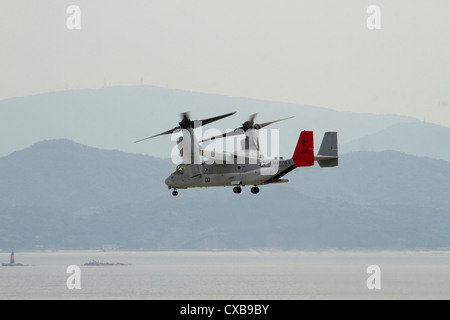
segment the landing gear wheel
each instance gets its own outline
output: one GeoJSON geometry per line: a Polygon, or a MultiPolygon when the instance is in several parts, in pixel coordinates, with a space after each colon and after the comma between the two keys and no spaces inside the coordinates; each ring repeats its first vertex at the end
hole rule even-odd
{"type": "Polygon", "coordinates": [[[255,194],[259,193],[259,188],[255,186],[256,187],[252,187],[251,190],[252,193],[255,194]]]}
{"type": "Polygon", "coordinates": [[[172,193],[173,196],[177,196],[178,195],[178,191],[174,190],[172,193]]]}
{"type": "Polygon", "coordinates": [[[237,194],[240,193],[241,193],[241,187],[236,186],[236,187],[233,188],[233,192],[237,194]]]}

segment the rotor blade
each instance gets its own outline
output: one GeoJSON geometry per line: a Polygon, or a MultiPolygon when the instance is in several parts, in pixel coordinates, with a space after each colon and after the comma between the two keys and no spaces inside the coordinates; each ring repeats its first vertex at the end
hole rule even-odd
{"type": "Polygon", "coordinates": [[[255,127],[254,120],[256,117],[257,113],[250,115],[249,119],[242,124],[242,129],[243,127],[244,131],[248,131],[247,130],[255,127]]]}
{"type": "Polygon", "coordinates": [[[229,133],[224,133],[224,134],[208,138],[201,141],[202,142],[218,139],[223,138],[225,138],[238,135],[245,134],[245,132],[243,128],[238,128],[233,131],[227,132],[229,133]]]}
{"type": "Polygon", "coordinates": [[[149,139],[159,136],[173,133],[174,132],[175,132],[180,129],[180,126],[176,127],[172,129],[159,134],[154,135],[140,140],[134,141],[134,143],[136,143],[149,139]]]}
{"type": "Polygon", "coordinates": [[[190,120],[190,113],[188,112],[184,112],[180,114],[182,116],[182,120],[186,119],[189,120],[190,120]]]}
{"type": "Polygon", "coordinates": [[[207,124],[230,116],[236,113],[237,112],[232,112],[230,113],[214,117],[201,120],[196,120],[192,122],[194,123],[190,122],[193,124],[193,128],[197,128],[199,127],[207,124]]]}
{"type": "Polygon", "coordinates": [[[180,127],[184,129],[186,129],[192,127],[193,123],[194,122],[190,120],[190,114],[187,112],[185,112],[180,114],[181,116],[181,121],[179,123],[180,127]]]}
{"type": "Polygon", "coordinates": [[[293,118],[295,116],[290,117],[286,118],[273,121],[260,124],[255,124],[255,129],[259,129],[269,125],[273,123],[274,123],[285,120],[293,118]]]}
{"type": "Polygon", "coordinates": [[[255,122],[254,121],[254,120],[258,114],[259,113],[255,113],[253,114],[249,117],[249,121],[255,122]]]}
{"type": "Polygon", "coordinates": [[[226,132],[225,134],[220,135],[208,138],[200,141],[201,142],[203,142],[217,139],[226,137],[227,136],[226,132]]]}
{"type": "Polygon", "coordinates": [[[179,123],[180,125],[172,129],[159,134],[135,141],[134,143],[140,142],[149,139],[159,136],[163,135],[170,134],[182,128],[186,128],[190,127],[195,129],[196,128],[207,124],[235,114],[237,112],[234,112],[215,117],[202,120],[198,120],[192,121],[190,119],[190,114],[187,112],[183,112],[185,113],[181,113],[182,119],[179,123]]]}

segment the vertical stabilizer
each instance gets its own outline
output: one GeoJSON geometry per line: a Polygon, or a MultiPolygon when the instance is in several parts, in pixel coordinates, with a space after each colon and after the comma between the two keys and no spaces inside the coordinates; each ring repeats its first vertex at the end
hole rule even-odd
{"type": "Polygon", "coordinates": [[[292,158],[296,167],[314,166],[314,154],[313,131],[302,131],[299,138],[297,145],[292,158]]]}
{"type": "Polygon", "coordinates": [[[338,151],[337,136],[337,132],[326,132],[323,139],[320,147],[319,152],[313,159],[319,162],[320,167],[333,167],[338,166],[338,151]]]}
{"type": "Polygon", "coordinates": [[[319,151],[318,155],[325,156],[329,156],[338,157],[337,135],[337,132],[326,132],[322,141],[319,151]]]}

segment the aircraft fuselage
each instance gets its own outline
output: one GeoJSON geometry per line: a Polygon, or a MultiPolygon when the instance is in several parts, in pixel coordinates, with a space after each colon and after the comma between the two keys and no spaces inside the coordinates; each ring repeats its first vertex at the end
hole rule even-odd
{"type": "Polygon", "coordinates": [[[274,159],[266,163],[263,161],[256,164],[247,163],[245,164],[221,164],[215,163],[209,164],[205,163],[199,164],[181,164],[177,166],[175,171],[164,181],[169,188],[180,189],[198,187],[225,186],[232,186],[259,185],[277,182],[288,182],[278,179],[284,174],[295,168],[294,160],[290,159],[285,160],[281,159],[274,159]]]}

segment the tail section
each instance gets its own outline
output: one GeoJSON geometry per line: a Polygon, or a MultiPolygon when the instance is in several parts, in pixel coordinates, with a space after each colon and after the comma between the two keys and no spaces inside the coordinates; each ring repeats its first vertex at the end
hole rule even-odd
{"type": "Polygon", "coordinates": [[[314,166],[314,154],[313,131],[302,131],[299,138],[297,145],[292,158],[296,167],[314,166]]]}
{"type": "Polygon", "coordinates": [[[326,132],[322,141],[319,151],[318,155],[314,156],[314,160],[318,161],[320,167],[331,167],[338,166],[338,153],[337,136],[337,132],[326,132]]]}

